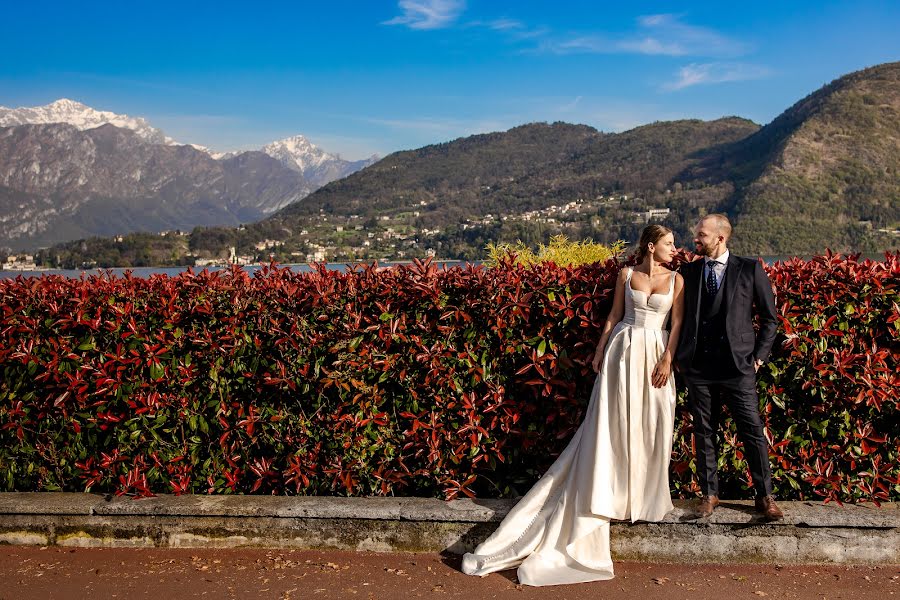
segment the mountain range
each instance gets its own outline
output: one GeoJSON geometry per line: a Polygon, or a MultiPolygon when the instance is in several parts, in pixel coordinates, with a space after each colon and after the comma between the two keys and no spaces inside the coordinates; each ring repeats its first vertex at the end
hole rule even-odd
{"type": "MultiPolygon", "coordinates": [[[[741,117],[657,122],[620,133],[604,133],[586,125],[535,123],[396,153],[305,194],[316,173],[346,174],[339,168],[327,170],[306,151],[305,140],[293,138],[250,153],[217,161],[195,148],[133,141],[138,135],[110,125],[86,131],[60,125],[20,125],[0,130],[0,229],[23,216],[29,201],[43,211],[57,211],[59,224],[72,217],[48,190],[63,190],[66,199],[87,187],[99,187],[105,199],[138,189],[146,220],[156,202],[186,202],[194,218],[220,211],[245,227],[211,227],[216,219],[208,219],[190,237],[190,247],[206,256],[222,256],[230,246],[251,254],[262,240],[277,240],[276,258],[323,256],[330,261],[433,254],[446,258],[478,258],[489,241],[544,241],[555,232],[600,241],[633,240],[650,218],[674,228],[680,244],[689,243],[691,226],[702,213],[726,212],[736,225],[732,248],[739,253],[769,255],[821,253],[824,249],[873,252],[897,247],[900,237],[900,63],[887,63],[846,75],[803,98],[764,127],[741,117]],[[92,158],[93,172],[67,168],[73,154],[92,158]],[[65,144],[34,143],[29,155],[27,139],[42,140],[44,136],[68,136],[65,144]],[[92,182],[95,173],[121,180],[101,187],[92,182]],[[248,225],[251,209],[262,217],[248,225]],[[290,158],[296,151],[305,153],[302,162],[290,158]],[[44,176],[54,183],[39,186],[44,176]]],[[[51,255],[91,259],[92,243],[110,250],[111,244],[102,240],[58,246],[51,255]]],[[[120,203],[120,221],[128,210],[120,203]]]]}
{"type": "Polygon", "coordinates": [[[235,225],[256,221],[303,197],[324,184],[358,170],[377,160],[347,161],[316,146],[300,135],[271,143],[256,151],[218,153],[196,144],[180,144],[143,119],[99,110],[62,98],[46,106],[15,109],[0,107],[0,246],[25,249],[91,236],[107,236],[139,231],[190,230],[199,225],[235,225]]]}
{"type": "Polygon", "coordinates": [[[321,215],[400,215],[419,210],[414,227],[443,229],[431,242],[444,256],[469,258],[489,241],[540,240],[555,232],[610,242],[620,239],[634,242],[654,209],[667,214],[659,219],[674,229],[680,243],[690,245],[691,227],[700,215],[711,212],[728,213],[735,225],[734,250],[752,255],[815,254],[825,250],[875,252],[900,246],[900,63],[887,63],[846,75],[804,98],[764,126],[733,116],[712,121],[688,120],[655,123],[612,135],[585,126],[560,123],[527,125],[502,133],[480,135],[390,155],[370,168],[334,182],[246,230],[248,237],[308,229],[321,215]],[[516,217],[529,212],[551,214],[554,208],[576,200],[582,202],[581,215],[525,219],[516,217]]]}

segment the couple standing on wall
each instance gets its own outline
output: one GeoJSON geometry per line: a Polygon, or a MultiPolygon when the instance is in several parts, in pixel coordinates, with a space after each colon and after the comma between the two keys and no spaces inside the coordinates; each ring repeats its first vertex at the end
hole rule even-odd
{"type": "Polygon", "coordinates": [[[674,364],[688,384],[688,402],[693,421],[698,481],[703,495],[697,508],[697,518],[709,517],[719,503],[716,441],[720,408],[726,403],[737,427],[752,476],[757,511],[770,521],[783,517],[773,498],[768,450],[758,406],[756,372],[769,355],[777,329],[774,298],[769,280],[759,261],[732,255],[727,248],[732,228],[726,216],[713,214],[702,218],[695,228],[695,252],[704,259],[684,264],[678,274],[665,268],[676,253],[673,233],[667,228],[653,224],[644,229],[639,244],[639,265],[621,270],[616,283],[613,304],[594,356],[593,367],[598,373],[583,423],[555,463],[507,515],[495,532],[472,553],[464,555],[462,569],[466,574],[481,575],[518,566],[519,582],[537,586],[603,580],[614,577],[609,545],[610,520],[659,521],[673,508],[668,477],[674,432],[675,384],[672,370],[674,364]],[[754,308],[759,317],[759,332],[755,334],[752,322],[754,308]]]}

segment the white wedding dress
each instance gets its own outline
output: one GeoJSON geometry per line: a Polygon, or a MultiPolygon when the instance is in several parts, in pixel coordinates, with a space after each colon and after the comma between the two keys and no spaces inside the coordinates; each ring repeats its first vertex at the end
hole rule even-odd
{"type": "Polygon", "coordinates": [[[518,566],[518,581],[526,585],[539,586],[606,580],[614,577],[609,538],[610,520],[658,521],[672,509],[668,473],[674,430],[675,387],[672,375],[663,388],[653,388],[650,376],[666,345],[669,333],[664,329],[673,302],[675,273],[667,294],[650,294],[631,289],[630,268],[625,283],[625,308],[623,320],[615,326],[609,338],[583,423],[555,463],[507,515],[496,531],[472,552],[464,555],[461,569],[468,574],[481,576],[518,566]]]}

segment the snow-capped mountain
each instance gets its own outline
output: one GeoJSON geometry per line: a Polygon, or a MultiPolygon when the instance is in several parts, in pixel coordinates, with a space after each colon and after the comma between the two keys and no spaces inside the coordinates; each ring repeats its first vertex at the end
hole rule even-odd
{"type": "MultiPolygon", "coordinates": [[[[93,129],[108,124],[135,132],[138,137],[150,143],[172,145],[180,144],[159,130],[151,126],[147,119],[98,110],[69,99],[59,99],[45,106],[16,108],[0,107],[0,128],[28,124],[66,123],[82,131],[93,129]]],[[[301,172],[314,189],[377,162],[377,156],[358,161],[346,161],[338,155],[329,153],[309,141],[302,134],[273,142],[259,149],[293,170],[301,172]]],[[[205,153],[217,160],[229,159],[240,155],[244,151],[218,152],[206,146],[190,143],[192,147],[205,153]]]]}
{"type": "Polygon", "coordinates": [[[263,147],[261,151],[282,162],[286,166],[302,173],[309,182],[317,187],[346,176],[367,166],[377,161],[378,157],[374,155],[368,159],[357,161],[346,161],[336,154],[330,154],[314,144],[301,135],[296,135],[288,138],[270,143],[263,147]]]}
{"type": "Polygon", "coordinates": [[[30,248],[78,238],[138,231],[189,230],[198,225],[233,225],[256,221],[300,200],[319,187],[372,164],[377,158],[351,162],[321,149],[300,135],[269,144],[261,150],[220,153],[199,144],[179,144],[141,118],[97,110],[72,100],[60,99],[45,106],[11,109],[0,106],[0,248],[30,248]]]}
{"type": "Polygon", "coordinates": [[[320,167],[335,157],[310,142],[303,135],[297,135],[267,144],[262,148],[263,152],[302,172],[311,169],[320,167]]]}
{"type": "Polygon", "coordinates": [[[96,128],[105,124],[109,124],[134,131],[139,137],[151,143],[171,145],[178,144],[160,130],[153,127],[143,118],[117,114],[109,111],[99,111],[81,103],[67,99],[60,99],[44,106],[12,109],[0,106],[0,128],[26,124],[38,124],[67,123],[82,131],[96,128]]]}
{"type": "Polygon", "coordinates": [[[313,190],[301,174],[260,151],[249,151],[230,159],[215,160],[208,154],[189,146],[150,143],[131,130],[107,124],[83,131],[65,123],[45,124],[26,124],[0,128],[0,247],[31,249],[77,238],[114,235],[136,231],[190,230],[197,226],[235,225],[257,221],[308,195],[313,190]]]}

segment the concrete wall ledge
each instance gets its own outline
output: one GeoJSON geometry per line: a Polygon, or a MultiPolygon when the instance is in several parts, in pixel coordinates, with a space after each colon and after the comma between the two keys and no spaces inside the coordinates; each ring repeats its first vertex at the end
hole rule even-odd
{"type": "MultiPolygon", "coordinates": [[[[468,551],[490,534],[515,501],[465,499],[448,502],[423,498],[355,498],[244,496],[161,496],[143,499],[76,493],[0,493],[0,543],[81,546],[132,547],[229,547],[316,548],[387,551],[468,551]]],[[[621,559],[667,561],[900,564],[900,507],[896,504],[854,505],[814,502],[780,502],[786,519],[769,524],[754,513],[752,501],[724,501],[710,519],[695,519],[691,502],[675,501],[676,508],[661,523],[614,523],[611,536],[614,555],[621,559]]]]}

